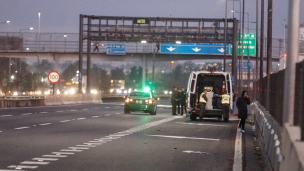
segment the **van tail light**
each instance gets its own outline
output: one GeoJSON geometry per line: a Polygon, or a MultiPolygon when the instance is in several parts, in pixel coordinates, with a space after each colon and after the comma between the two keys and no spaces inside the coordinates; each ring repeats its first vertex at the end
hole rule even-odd
{"type": "Polygon", "coordinates": [[[194,110],[193,109],[192,114],[195,114],[197,112],[194,110]]]}

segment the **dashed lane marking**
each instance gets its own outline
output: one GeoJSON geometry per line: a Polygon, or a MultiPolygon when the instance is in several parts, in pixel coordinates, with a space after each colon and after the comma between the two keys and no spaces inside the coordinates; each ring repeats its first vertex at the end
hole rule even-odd
{"type": "Polygon", "coordinates": [[[72,110],[69,111],[79,111],[74,109],[72,110]]]}
{"type": "Polygon", "coordinates": [[[55,111],[58,112],[65,112],[63,111],[55,111]]]}
{"type": "Polygon", "coordinates": [[[44,123],[42,124],[38,124],[42,126],[53,124],[51,123],[44,123]]]}
{"type": "Polygon", "coordinates": [[[92,116],[92,118],[97,118],[101,116],[99,116],[92,116]]]}
{"type": "Polygon", "coordinates": [[[104,116],[109,116],[113,114],[107,114],[104,116]]]}
{"type": "Polygon", "coordinates": [[[90,110],[88,109],[81,109],[84,110],[90,110]]]}
{"type": "Polygon", "coordinates": [[[110,107],[104,107],[107,108],[112,108],[110,107]]]}
{"type": "Polygon", "coordinates": [[[17,128],[14,128],[19,130],[22,129],[26,129],[30,127],[21,127],[17,128]]]}
{"type": "Polygon", "coordinates": [[[189,137],[179,136],[175,136],[161,135],[146,135],[149,136],[159,137],[170,138],[185,139],[189,139],[200,140],[204,140],[215,141],[219,141],[219,139],[207,138],[203,138],[189,137]]]}
{"type": "Polygon", "coordinates": [[[171,121],[181,117],[172,117],[168,118],[153,122],[143,125],[132,128],[128,130],[112,134],[108,136],[102,137],[98,139],[94,139],[94,141],[89,141],[88,143],[84,143],[79,145],[76,145],[76,147],[68,147],[68,149],[62,149],[58,152],[53,152],[50,154],[42,155],[42,157],[36,157],[31,160],[33,161],[24,161],[19,164],[22,164],[24,165],[14,165],[8,166],[8,168],[21,169],[35,169],[40,165],[46,165],[52,162],[52,161],[56,161],[62,158],[69,157],[66,155],[70,154],[75,154],[72,152],[82,152],[82,151],[87,149],[96,147],[96,146],[104,144],[113,140],[115,140],[123,137],[124,136],[132,134],[151,127],[171,121]],[[29,166],[23,164],[25,164],[29,164],[38,165],[38,166],[29,166]],[[43,158],[48,160],[44,160],[49,162],[44,162],[43,158]]]}
{"type": "Polygon", "coordinates": [[[93,108],[96,109],[101,109],[99,108],[93,108]]]}
{"type": "Polygon", "coordinates": [[[83,120],[87,118],[85,118],[77,118],[77,120],[83,120]]]}
{"type": "Polygon", "coordinates": [[[14,115],[1,115],[1,117],[9,117],[14,115]]]}
{"type": "MultiPolygon", "coordinates": [[[[59,159],[53,158],[35,158],[31,159],[33,160],[36,161],[34,160],[41,161],[56,161],[59,159]]],[[[0,171],[1,171],[1,170],[0,169],[0,171]]]]}
{"type": "Polygon", "coordinates": [[[219,127],[223,126],[221,127],[226,127],[229,125],[223,125],[209,124],[203,124],[191,123],[177,122],[174,123],[184,124],[197,125],[211,126],[221,126],[219,127]]]}
{"type": "Polygon", "coordinates": [[[62,120],[64,121],[59,121],[62,122],[68,122],[72,120],[62,120]]]}
{"type": "Polygon", "coordinates": [[[43,114],[44,113],[50,113],[48,112],[39,112],[43,114]]]}
{"type": "Polygon", "coordinates": [[[25,116],[26,115],[32,115],[34,113],[23,113],[25,114],[21,114],[25,116]]]}
{"type": "Polygon", "coordinates": [[[121,114],[123,113],[114,113],[117,115],[121,114]]]}

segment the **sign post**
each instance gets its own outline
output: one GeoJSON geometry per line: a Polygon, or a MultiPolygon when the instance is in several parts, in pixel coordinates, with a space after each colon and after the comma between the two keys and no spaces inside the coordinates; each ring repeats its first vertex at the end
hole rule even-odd
{"type": "Polygon", "coordinates": [[[48,78],[49,82],[53,84],[53,96],[55,93],[55,84],[59,82],[60,80],[60,74],[56,71],[52,71],[48,74],[48,78]]]}

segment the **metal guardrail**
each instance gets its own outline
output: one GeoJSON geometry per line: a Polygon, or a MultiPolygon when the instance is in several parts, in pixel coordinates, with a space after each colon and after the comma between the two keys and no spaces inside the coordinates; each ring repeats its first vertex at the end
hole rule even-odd
{"type": "Polygon", "coordinates": [[[0,96],[0,100],[16,100],[14,101],[19,100],[35,100],[44,99],[47,97],[45,96],[0,96]]]}

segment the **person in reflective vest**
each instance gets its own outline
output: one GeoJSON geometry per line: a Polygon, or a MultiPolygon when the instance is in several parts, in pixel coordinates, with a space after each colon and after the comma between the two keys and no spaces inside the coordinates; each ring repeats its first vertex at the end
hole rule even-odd
{"type": "Polygon", "coordinates": [[[224,119],[224,121],[228,122],[229,120],[229,113],[230,99],[230,95],[227,94],[227,90],[225,90],[223,95],[222,96],[222,101],[221,99],[222,107],[222,112],[224,119]]]}
{"type": "Polygon", "coordinates": [[[205,109],[207,101],[208,101],[207,95],[207,91],[208,90],[204,89],[200,96],[199,102],[200,106],[200,111],[199,113],[200,121],[202,121],[202,119],[205,113],[205,109]]]}

